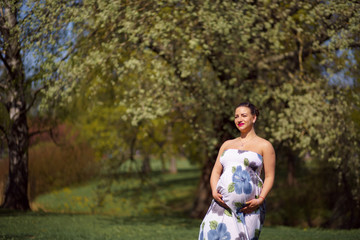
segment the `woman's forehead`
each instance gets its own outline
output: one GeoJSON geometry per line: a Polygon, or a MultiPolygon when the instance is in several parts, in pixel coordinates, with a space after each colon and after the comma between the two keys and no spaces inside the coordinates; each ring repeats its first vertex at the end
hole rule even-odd
{"type": "Polygon", "coordinates": [[[250,108],[243,106],[239,106],[241,107],[238,107],[235,109],[235,113],[238,114],[247,113],[248,115],[251,111],[250,108]]]}

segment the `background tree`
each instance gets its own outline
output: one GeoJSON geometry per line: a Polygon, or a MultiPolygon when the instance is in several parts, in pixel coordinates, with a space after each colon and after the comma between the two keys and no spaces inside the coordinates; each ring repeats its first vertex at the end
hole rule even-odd
{"type": "MultiPolygon", "coordinates": [[[[50,129],[39,129],[29,133],[28,120],[28,115],[34,104],[38,104],[38,100],[43,91],[56,81],[58,72],[54,71],[62,61],[66,61],[66,53],[71,51],[66,48],[66,43],[69,43],[69,37],[65,34],[69,24],[63,24],[59,27],[51,24],[54,19],[62,20],[62,8],[67,6],[63,2],[47,4],[48,8],[44,8],[41,2],[7,0],[0,2],[0,58],[1,62],[0,79],[0,87],[1,117],[0,121],[1,141],[6,143],[8,149],[9,163],[9,169],[8,180],[4,195],[3,208],[29,210],[28,192],[28,155],[29,137],[50,129]],[[56,44],[61,39],[61,48],[56,44]]],[[[51,103],[56,104],[56,100],[51,103]]]]}
{"type": "Polygon", "coordinates": [[[29,99],[31,95],[29,91],[29,82],[26,82],[22,56],[21,57],[20,29],[18,25],[18,11],[19,5],[17,1],[2,1],[0,12],[0,37],[1,59],[3,68],[1,72],[1,107],[7,111],[2,110],[0,129],[8,147],[9,161],[9,179],[7,183],[4,202],[1,207],[26,210],[29,209],[29,204],[27,194],[28,166],[28,147],[29,137],[26,113],[31,105],[31,98],[28,105],[29,99]]]}
{"type": "MultiPolygon", "coordinates": [[[[203,166],[192,215],[199,218],[205,214],[211,198],[209,177],[219,147],[224,140],[237,136],[232,120],[232,111],[240,101],[249,100],[262,107],[256,133],[273,141],[278,157],[278,170],[277,191],[280,204],[269,206],[278,211],[283,224],[296,224],[291,211],[301,214],[304,209],[309,209],[310,200],[306,200],[310,190],[301,192],[296,198],[305,208],[290,209],[294,200],[287,197],[292,195],[281,191],[285,186],[296,194],[302,189],[297,178],[310,172],[317,178],[319,172],[329,171],[333,174],[338,175],[345,197],[332,195],[337,188],[325,189],[339,179],[326,182],[326,177],[318,179],[317,183],[333,203],[326,202],[324,197],[319,203],[336,210],[333,214],[341,213],[344,218],[341,222],[347,226],[358,226],[356,211],[359,207],[358,191],[359,187],[358,140],[356,136],[360,128],[349,115],[353,116],[352,108],[359,109],[359,102],[353,89],[334,82],[334,77],[350,72],[349,79],[356,79],[356,57],[352,54],[359,50],[358,1],[335,0],[331,1],[224,1],[220,2],[205,0],[193,2],[183,1],[136,1],[128,2],[99,0],[95,1],[70,1],[61,4],[56,8],[50,3],[31,15],[36,20],[45,15],[49,22],[39,31],[39,35],[54,31],[53,26],[68,32],[74,41],[63,41],[63,58],[51,52],[56,45],[50,45],[46,58],[59,63],[55,69],[49,60],[48,74],[43,77],[56,77],[59,81],[48,89],[48,93],[43,106],[48,108],[55,97],[63,95],[63,107],[73,98],[82,99],[90,113],[88,129],[99,127],[94,137],[103,136],[104,143],[93,141],[101,152],[113,157],[115,165],[132,158],[136,148],[145,150],[147,144],[141,131],[164,119],[176,119],[186,126],[186,131],[180,136],[173,135],[173,143],[185,143],[183,152],[203,166]],[[350,208],[339,208],[345,201],[350,208]],[[339,131],[344,124],[349,130],[339,131]],[[69,96],[59,90],[68,90],[69,96]],[[285,177],[287,186],[281,183],[285,177]],[[53,14],[61,18],[48,17],[53,14]],[[337,139],[344,139],[340,145],[337,139]]],[[[304,215],[310,226],[315,211],[309,210],[304,215]]]]}

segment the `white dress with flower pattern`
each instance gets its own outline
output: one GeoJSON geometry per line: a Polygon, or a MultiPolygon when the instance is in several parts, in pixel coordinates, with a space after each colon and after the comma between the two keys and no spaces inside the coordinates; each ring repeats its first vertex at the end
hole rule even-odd
{"type": "Polygon", "coordinates": [[[218,192],[223,196],[223,200],[230,209],[226,209],[213,200],[204,219],[200,226],[199,240],[258,240],[265,216],[265,202],[256,210],[249,214],[245,214],[239,211],[247,201],[259,197],[262,188],[263,182],[260,177],[263,164],[262,156],[254,152],[235,149],[226,149],[220,158],[220,162],[223,167],[223,171],[218,182],[217,187],[218,192]]]}

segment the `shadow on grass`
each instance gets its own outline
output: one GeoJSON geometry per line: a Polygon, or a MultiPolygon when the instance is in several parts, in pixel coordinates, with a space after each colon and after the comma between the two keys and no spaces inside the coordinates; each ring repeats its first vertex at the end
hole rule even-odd
{"type": "Polygon", "coordinates": [[[12,217],[22,216],[26,214],[33,213],[31,210],[26,211],[22,210],[16,210],[0,208],[0,218],[3,217],[13,216],[12,217]]]}
{"type": "MultiPolygon", "coordinates": [[[[183,217],[169,216],[164,217],[159,215],[147,216],[143,216],[123,217],[107,215],[78,214],[58,213],[22,211],[11,211],[0,209],[0,223],[1,223],[5,223],[7,219],[12,218],[12,221],[21,224],[20,228],[24,226],[23,222],[27,224],[37,222],[37,223],[42,222],[48,224],[51,222],[57,222],[60,220],[70,223],[74,222],[78,223],[83,221],[96,223],[98,227],[108,228],[112,226],[139,226],[143,225],[149,227],[162,225],[160,226],[175,228],[199,228],[201,220],[183,217]]],[[[31,234],[25,233],[15,233],[13,234],[8,232],[3,235],[0,234],[0,239],[30,239],[32,238],[31,234]]],[[[1,224],[0,228],[6,227],[2,224],[1,224]]]]}
{"type": "Polygon", "coordinates": [[[159,224],[167,226],[179,226],[188,227],[193,226],[194,222],[196,224],[200,223],[201,220],[197,219],[193,219],[184,215],[180,215],[172,214],[168,216],[159,215],[145,216],[137,216],[125,217],[113,215],[90,214],[80,213],[62,213],[54,212],[32,211],[22,211],[16,210],[0,209],[0,219],[5,219],[9,217],[14,218],[32,217],[37,218],[45,218],[78,217],[87,218],[85,217],[94,218],[98,220],[103,221],[117,225],[132,225],[136,224],[157,225],[159,224]]]}
{"type": "Polygon", "coordinates": [[[0,235],[0,240],[11,240],[9,239],[13,240],[22,239],[20,240],[29,239],[33,239],[34,237],[33,235],[25,234],[14,234],[8,235],[10,234],[6,234],[4,235],[0,235]]]}
{"type": "Polygon", "coordinates": [[[92,214],[76,213],[62,213],[54,212],[34,211],[30,210],[26,211],[18,210],[5,209],[1,209],[0,207],[0,220],[1,218],[12,217],[22,217],[27,216],[40,217],[44,217],[55,216],[53,217],[60,216],[74,216],[81,215],[85,216],[90,215],[92,214]]]}
{"type": "Polygon", "coordinates": [[[186,218],[180,217],[172,217],[156,216],[152,216],[130,217],[112,217],[110,218],[106,216],[103,217],[99,216],[99,221],[100,219],[103,221],[109,224],[126,226],[141,225],[148,225],[146,226],[157,225],[170,226],[182,228],[191,228],[196,227],[196,228],[200,226],[201,220],[197,219],[186,218]]]}
{"type": "MultiPolygon", "coordinates": [[[[132,187],[124,189],[118,190],[113,191],[114,196],[118,195],[125,196],[130,196],[140,191],[143,193],[151,193],[154,189],[154,187],[159,189],[164,188],[172,188],[174,189],[180,187],[193,186],[197,184],[199,180],[199,170],[188,169],[190,170],[179,170],[178,174],[171,174],[169,173],[164,176],[164,173],[160,172],[153,172],[146,181],[146,182],[151,184],[141,184],[140,187],[132,187]]],[[[133,179],[139,180],[135,178],[127,178],[126,181],[130,181],[133,179]]]]}

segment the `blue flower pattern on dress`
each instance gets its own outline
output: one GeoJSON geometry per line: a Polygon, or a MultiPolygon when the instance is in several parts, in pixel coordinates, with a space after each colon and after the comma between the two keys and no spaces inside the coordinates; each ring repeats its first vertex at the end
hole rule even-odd
{"type": "Polygon", "coordinates": [[[225,224],[224,223],[220,223],[215,230],[210,230],[208,233],[208,239],[211,240],[229,240],[231,239],[230,232],[227,231],[227,228],[225,224]]]}
{"type": "Polygon", "coordinates": [[[199,237],[199,239],[203,240],[204,239],[203,234],[204,236],[204,232],[202,230],[199,237]]]}
{"type": "Polygon", "coordinates": [[[235,184],[235,191],[237,194],[241,194],[243,192],[246,194],[250,194],[252,190],[252,187],[250,182],[251,180],[249,173],[245,170],[243,171],[241,166],[237,166],[235,173],[233,175],[232,179],[235,184]]]}

